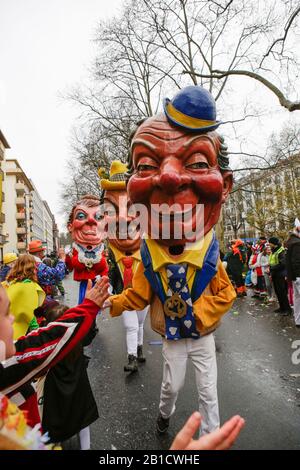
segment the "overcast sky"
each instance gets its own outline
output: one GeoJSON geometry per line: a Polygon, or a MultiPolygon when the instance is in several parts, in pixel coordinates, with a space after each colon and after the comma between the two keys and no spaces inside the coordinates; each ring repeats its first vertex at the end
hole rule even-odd
{"type": "Polygon", "coordinates": [[[94,54],[92,39],[98,19],[113,16],[120,8],[123,0],[0,0],[0,127],[11,147],[6,157],[18,159],[25,172],[33,181],[43,199],[47,200],[62,229],[64,219],[59,213],[59,182],[64,176],[64,165],[70,154],[70,132],[79,110],[59,98],[59,92],[64,92],[69,87],[87,79],[88,67],[94,54]]]}

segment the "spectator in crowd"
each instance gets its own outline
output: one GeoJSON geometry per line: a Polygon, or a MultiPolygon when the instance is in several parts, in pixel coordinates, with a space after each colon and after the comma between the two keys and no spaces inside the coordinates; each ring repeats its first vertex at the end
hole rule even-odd
{"type": "MultiPolygon", "coordinates": [[[[52,267],[56,267],[59,260],[58,255],[56,251],[52,251],[50,254],[51,262],[52,260],[52,267]]],[[[66,295],[65,294],[65,291],[64,286],[62,280],[57,280],[56,282],[56,286],[62,296],[66,295]]],[[[66,270],[66,275],[67,273],[67,268],[66,270]]]]}
{"type": "Polygon", "coordinates": [[[285,250],[277,237],[269,237],[269,242],[271,249],[271,253],[269,259],[270,267],[270,271],[275,292],[279,303],[279,307],[274,312],[284,316],[290,314],[292,310],[291,309],[288,299],[287,291],[286,272],[285,250]]]}
{"type": "Polygon", "coordinates": [[[59,251],[59,260],[56,267],[48,266],[42,261],[44,257],[45,249],[42,244],[41,240],[34,240],[29,243],[28,249],[29,253],[33,255],[35,259],[36,263],[37,274],[38,282],[48,295],[53,295],[50,293],[50,289],[52,293],[52,286],[55,285],[56,281],[61,280],[65,277],[66,267],[64,262],[65,254],[63,249],[59,251]]]}
{"type": "Polygon", "coordinates": [[[261,298],[265,298],[267,294],[265,281],[262,264],[262,252],[264,248],[264,245],[260,239],[257,244],[253,248],[253,253],[250,259],[249,263],[249,267],[252,271],[253,275],[252,280],[254,288],[254,293],[253,297],[261,299],[261,298]]]}
{"type": "Polygon", "coordinates": [[[244,245],[243,241],[239,239],[231,241],[232,247],[226,258],[227,264],[227,270],[233,281],[234,286],[236,290],[238,297],[247,296],[243,275],[243,271],[246,260],[246,253],[243,249],[244,245]]]}
{"type": "Polygon", "coordinates": [[[17,260],[8,275],[5,283],[6,291],[10,301],[10,306],[11,312],[14,316],[14,324],[13,322],[14,336],[15,340],[24,335],[29,329],[33,329],[38,327],[34,314],[34,310],[44,303],[45,293],[37,282],[34,256],[23,254],[17,260]]]}
{"type": "MultiPolygon", "coordinates": [[[[43,376],[39,378],[37,385],[37,389],[39,408],[43,431],[48,433],[52,443],[56,443],[65,441],[75,435],[79,435],[80,445],[81,450],[90,450],[90,431],[89,426],[99,418],[97,407],[90,384],[87,372],[88,357],[84,355],[83,347],[88,345],[85,339],[75,346],[71,352],[43,376]]],[[[45,326],[51,322],[57,321],[69,308],[54,301],[49,301],[43,309],[44,322],[40,326],[45,326]]]]}
{"type": "Polygon", "coordinates": [[[0,282],[1,282],[5,281],[7,276],[14,264],[17,259],[18,258],[16,254],[12,252],[8,253],[6,253],[3,258],[3,264],[0,270],[0,282]]]}
{"type": "Polygon", "coordinates": [[[295,226],[294,230],[286,243],[287,251],[286,257],[287,277],[288,281],[292,282],[293,288],[293,295],[294,317],[296,326],[300,328],[300,223],[299,219],[295,219],[295,226]]]}
{"type": "Polygon", "coordinates": [[[270,269],[269,256],[271,252],[270,244],[266,243],[263,248],[260,257],[260,263],[262,270],[264,278],[266,288],[268,296],[267,301],[271,302],[274,300],[273,297],[273,289],[272,282],[270,274],[270,269]]]}

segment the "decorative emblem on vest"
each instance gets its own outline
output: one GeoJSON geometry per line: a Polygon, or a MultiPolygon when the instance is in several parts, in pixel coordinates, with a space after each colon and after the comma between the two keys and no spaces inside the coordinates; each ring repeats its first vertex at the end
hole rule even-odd
{"type": "Polygon", "coordinates": [[[174,317],[181,318],[185,316],[187,312],[187,306],[185,302],[183,301],[178,293],[174,293],[171,297],[166,300],[164,304],[164,313],[169,317],[174,317]]]}

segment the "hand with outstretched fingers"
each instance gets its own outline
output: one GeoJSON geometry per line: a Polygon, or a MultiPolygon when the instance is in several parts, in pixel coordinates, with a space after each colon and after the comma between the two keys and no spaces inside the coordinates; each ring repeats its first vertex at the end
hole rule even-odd
{"type": "Polygon", "coordinates": [[[208,434],[202,436],[196,440],[192,439],[194,435],[199,428],[201,423],[201,416],[199,412],[194,412],[180,431],[175,438],[170,449],[171,450],[224,450],[228,449],[233,445],[245,423],[244,419],[237,415],[228,420],[222,427],[208,434]]]}
{"type": "Polygon", "coordinates": [[[100,308],[102,308],[104,303],[109,296],[108,287],[109,289],[109,280],[107,276],[104,276],[96,282],[93,288],[92,286],[92,282],[90,279],[88,282],[86,294],[85,298],[92,301],[97,304],[100,308]]]}

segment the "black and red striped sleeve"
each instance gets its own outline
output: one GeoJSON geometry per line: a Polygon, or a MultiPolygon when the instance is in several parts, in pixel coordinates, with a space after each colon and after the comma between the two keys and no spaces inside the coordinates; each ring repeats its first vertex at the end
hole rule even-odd
{"type": "Polygon", "coordinates": [[[35,376],[39,375],[55,365],[59,361],[68,354],[79,341],[81,341],[88,332],[100,308],[93,302],[86,299],[83,303],[66,311],[57,321],[49,323],[47,326],[34,330],[27,335],[19,338],[15,344],[16,348],[16,354],[11,358],[0,363],[0,391],[5,394],[9,394],[17,390],[24,384],[32,380],[35,376]]]}

